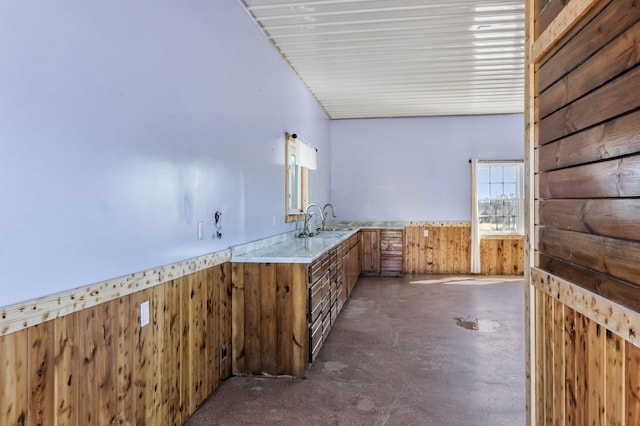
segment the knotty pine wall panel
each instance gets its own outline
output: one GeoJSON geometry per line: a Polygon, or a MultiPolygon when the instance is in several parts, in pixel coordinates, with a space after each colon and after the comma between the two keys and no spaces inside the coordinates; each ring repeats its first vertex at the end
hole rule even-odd
{"type": "Polygon", "coordinates": [[[536,425],[636,425],[640,420],[640,349],[611,331],[569,307],[543,291],[535,290],[536,330],[536,420],[536,425]]]}
{"type": "Polygon", "coordinates": [[[231,372],[231,285],[230,263],[224,263],[112,300],[0,337],[0,425],[104,425],[115,424],[150,425],[180,425],[231,372]],[[140,303],[150,301],[150,324],[140,328],[140,303]],[[225,344],[227,348],[227,359],[221,360],[221,348],[225,344]]]}
{"type": "MultiPolygon", "coordinates": [[[[471,246],[471,233],[470,222],[412,222],[405,224],[405,273],[466,274],[470,272],[471,246]]],[[[491,275],[522,275],[524,271],[524,236],[492,236],[481,238],[480,244],[481,266],[481,273],[491,275]]]]}

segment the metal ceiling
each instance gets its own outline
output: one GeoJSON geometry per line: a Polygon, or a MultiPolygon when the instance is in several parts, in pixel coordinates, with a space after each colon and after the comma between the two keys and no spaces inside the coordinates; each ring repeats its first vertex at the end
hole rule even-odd
{"type": "Polygon", "coordinates": [[[332,119],[512,113],[522,113],[524,106],[524,0],[270,0],[240,0],[332,119]]]}

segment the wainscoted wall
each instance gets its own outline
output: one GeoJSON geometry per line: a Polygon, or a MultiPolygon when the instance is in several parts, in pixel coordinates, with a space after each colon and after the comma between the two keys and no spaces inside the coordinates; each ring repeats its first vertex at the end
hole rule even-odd
{"type": "Polygon", "coordinates": [[[631,0],[540,0],[527,3],[527,108],[526,112],[528,189],[530,210],[528,259],[530,283],[527,287],[528,333],[529,423],[543,425],[635,425],[640,424],[640,346],[637,335],[640,325],[640,228],[638,220],[640,209],[640,138],[638,89],[640,82],[640,4],[631,0]]]}
{"type": "MultiPolygon", "coordinates": [[[[108,425],[112,424],[139,425],[181,425],[196,408],[231,372],[231,268],[229,262],[224,262],[142,289],[120,297],[103,295],[105,303],[93,303],[69,313],[51,312],[52,319],[0,336],[0,425],[108,425]],[[140,304],[146,301],[150,303],[150,324],[140,328],[140,304]]],[[[2,311],[4,322],[11,312],[2,311]]],[[[64,305],[66,297],[59,297],[60,304],[64,305]]],[[[27,311],[36,305],[25,306],[27,311]]]]}
{"type": "MultiPolygon", "coordinates": [[[[471,230],[469,222],[407,222],[405,226],[405,273],[431,273],[454,274],[461,273],[465,274],[470,272],[470,244],[471,230]]],[[[481,273],[492,275],[522,275],[524,270],[524,238],[520,236],[482,237],[480,246],[481,260],[481,273]]]]}
{"type": "Polygon", "coordinates": [[[536,330],[535,363],[535,425],[640,425],[640,352],[636,331],[640,325],[640,316],[636,313],[613,303],[567,281],[553,277],[542,271],[534,271],[532,275],[535,287],[534,293],[536,330]]]}

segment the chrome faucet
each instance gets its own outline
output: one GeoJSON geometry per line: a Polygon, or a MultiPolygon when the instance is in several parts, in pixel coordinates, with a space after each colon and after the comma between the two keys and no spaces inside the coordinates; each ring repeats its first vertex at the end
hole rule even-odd
{"type": "Polygon", "coordinates": [[[336,217],[333,205],[330,203],[326,203],[322,210],[323,213],[322,228],[323,231],[325,228],[325,219],[328,217],[327,210],[330,206],[331,208],[332,218],[336,218],[336,217]]]}
{"type": "Polygon", "coordinates": [[[305,219],[304,223],[303,232],[305,236],[310,236],[311,234],[308,229],[309,225],[309,220],[311,217],[312,213],[310,213],[310,209],[311,207],[315,207],[317,208],[323,223],[324,223],[325,217],[322,209],[318,204],[314,203],[309,203],[311,204],[308,204],[305,210],[305,219]]]}

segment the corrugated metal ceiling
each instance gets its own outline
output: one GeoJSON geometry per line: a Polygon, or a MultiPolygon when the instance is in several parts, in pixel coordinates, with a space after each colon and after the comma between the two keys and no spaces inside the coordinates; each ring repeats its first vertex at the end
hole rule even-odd
{"type": "Polygon", "coordinates": [[[240,0],[283,56],[306,84],[332,119],[356,118],[515,113],[523,112],[524,103],[524,0],[323,0],[311,1],[277,0],[240,0]]]}

